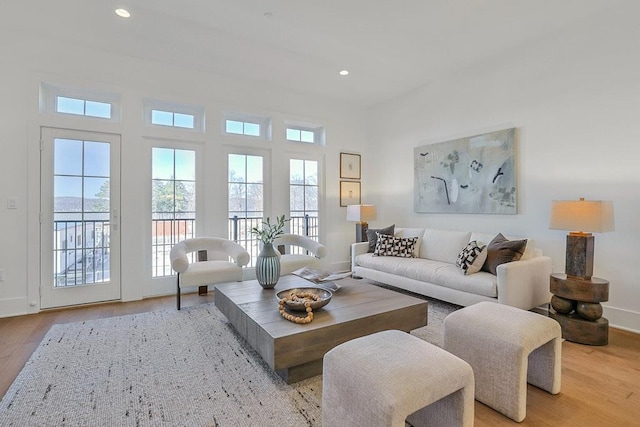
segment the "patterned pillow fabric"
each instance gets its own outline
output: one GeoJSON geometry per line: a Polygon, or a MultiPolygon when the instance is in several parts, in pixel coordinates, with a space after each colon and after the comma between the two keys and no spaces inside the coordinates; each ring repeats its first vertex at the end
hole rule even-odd
{"type": "Polygon", "coordinates": [[[403,238],[382,234],[378,232],[376,246],[373,255],[376,256],[389,256],[409,258],[413,257],[413,253],[415,245],[418,240],[418,237],[403,238]]]}
{"type": "Polygon", "coordinates": [[[475,240],[468,243],[466,247],[462,249],[457,258],[456,262],[456,266],[462,269],[465,275],[469,275],[480,271],[486,260],[488,252],[487,246],[485,245],[480,247],[475,240]]]}
{"type": "Polygon", "coordinates": [[[379,229],[367,229],[366,232],[367,239],[369,243],[369,247],[368,252],[372,254],[375,250],[377,239],[377,233],[379,232],[381,234],[394,236],[395,224],[393,224],[387,227],[379,229]]]}

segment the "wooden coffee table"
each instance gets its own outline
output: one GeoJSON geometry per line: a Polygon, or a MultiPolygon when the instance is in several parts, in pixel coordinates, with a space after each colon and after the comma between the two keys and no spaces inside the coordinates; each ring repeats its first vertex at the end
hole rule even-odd
{"type": "Polygon", "coordinates": [[[362,281],[349,278],[338,281],[341,289],[334,294],[330,303],[315,312],[313,321],[308,324],[296,324],[282,318],[279,312],[276,295],[277,291],[298,287],[308,287],[314,285],[304,279],[292,275],[281,277],[275,289],[263,290],[256,280],[215,285],[215,305],[222,312],[237,331],[275,372],[289,384],[320,374],[322,370],[322,359],[325,353],[337,345],[352,339],[385,330],[396,329],[408,332],[427,324],[427,301],[372,285],[362,281]]]}

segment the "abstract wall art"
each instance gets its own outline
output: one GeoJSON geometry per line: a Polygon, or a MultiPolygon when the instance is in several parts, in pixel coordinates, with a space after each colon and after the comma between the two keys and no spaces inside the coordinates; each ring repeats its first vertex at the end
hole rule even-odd
{"type": "Polygon", "coordinates": [[[517,214],[517,205],[515,159],[515,127],[493,132],[444,142],[421,146],[414,149],[414,210],[419,213],[468,213],[517,214]]]}

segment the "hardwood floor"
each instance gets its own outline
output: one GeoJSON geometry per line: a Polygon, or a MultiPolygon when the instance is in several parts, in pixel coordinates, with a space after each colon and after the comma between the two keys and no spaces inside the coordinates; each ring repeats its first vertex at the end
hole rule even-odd
{"type": "MultiPolygon", "coordinates": [[[[562,392],[554,396],[532,386],[528,386],[527,417],[519,426],[599,426],[640,426],[640,335],[611,328],[608,346],[596,347],[586,346],[568,342],[563,342],[562,392]]],[[[45,312],[31,315],[0,319],[0,396],[3,396],[51,325],[165,309],[175,309],[175,297],[169,296],[132,302],[103,304],[45,312]]],[[[477,401],[475,407],[475,427],[519,425],[477,401]]],[[[213,301],[213,291],[204,297],[193,294],[183,295],[183,306],[213,301]]]]}

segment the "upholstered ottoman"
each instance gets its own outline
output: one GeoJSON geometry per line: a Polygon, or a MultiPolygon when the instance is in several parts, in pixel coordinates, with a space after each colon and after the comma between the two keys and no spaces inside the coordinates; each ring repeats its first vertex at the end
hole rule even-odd
{"type": "Polygon", "coordinates": [[[437,347],[404,332],[394,330],[380,332],[346,342],[334,348],[325,354],[323,361],[323,381],[322,414],[324,427],[364,426],[371,427],[405,427],[405,418],[413,425],[472,426],[474,421],[474,380],[471,367],[465,362],[437,347]]]}
{"type": "Polygon", "coordinates": [[[475,398],[512,419],[518,422],[524,420],[526,413],[527,382],[552,394],[559,394],[561,383],[561,328],[555,320],[541,315],[513,307],[490,302],[481,302],[453,312],[444,321],[444,349],[466,361],[472,366],[475,378],[475,398]]]}

